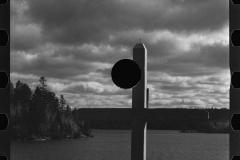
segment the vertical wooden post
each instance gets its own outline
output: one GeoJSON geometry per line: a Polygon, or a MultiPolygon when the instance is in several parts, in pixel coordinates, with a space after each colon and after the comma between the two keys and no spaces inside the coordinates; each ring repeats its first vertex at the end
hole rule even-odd
{"type": "Polygon", "coordinates": [[[146,122],[145,118],[144,111],[147,105],[147,101],[146,96],[147,96],[146,92],[147,78],[147,50],[143,43],[138,43],[134,46],[133,51],[133,61],[135,61],[139,66],[141,70],[141,78],[139,82],[132,90],[132,119],[131,150],[131,160],[146,160],[146,122]]]}

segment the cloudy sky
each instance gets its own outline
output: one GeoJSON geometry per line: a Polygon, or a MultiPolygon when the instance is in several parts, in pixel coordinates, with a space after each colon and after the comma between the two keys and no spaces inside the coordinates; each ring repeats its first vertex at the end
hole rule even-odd
{"type": "Polygon", "coordinates": [[[73,107],[83,108],[96,107],[131,107],[131,89],[127,90],[121,89],[114,85],[111,79],[111,67],[119,60],[125,58],[132,59],[132,48],[141,38],[148,50],[148,86],[150,90],[150,107],[158,107],[171,108],[181,107],[200,108],[205,107],[229,108],[229,88],[230,84],[229,57],[229,21],[228,0],[110,0],[36,0],[11,0],[11,81],[15,84],[17,80],[27,83],[33,90],[41,76],[47,77],[47,87],[58,95],[63,94],[69,105],[73,107]]]}

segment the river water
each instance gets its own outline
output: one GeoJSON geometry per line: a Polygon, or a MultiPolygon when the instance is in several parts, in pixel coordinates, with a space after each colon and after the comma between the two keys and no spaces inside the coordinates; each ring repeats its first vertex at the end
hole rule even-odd
{"type": "MultiPolygon", "coordinates": [[[[96,136],[93,138],[85,138],[74,140],[68,140],[54,141],[50,140],[46,141],[17,141],[11,142],[10,155],[10,160],[130,160],[131,150],[131,130],[93,130],[92,133],[96,136]]],[[[194,133],[180,133],[177,131],[165,131],[147,130],[147,160],[219,160],[229,160],[229,134],[216,134],[194,133]]]]}

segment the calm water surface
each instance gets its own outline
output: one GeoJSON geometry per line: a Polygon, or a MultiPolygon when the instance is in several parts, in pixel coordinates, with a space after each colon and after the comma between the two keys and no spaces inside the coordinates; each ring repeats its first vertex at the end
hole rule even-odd
{"type": "MultiPolygon", "coordinates": [[[[19,141],[11,142],[11,160],[86,160],[130,160],[131,150],[131,131],[127,130],[123,130],[119,131],[115,130],[93,130],[94,138],[84,138],[76,140],[48,141],[19,141]]],[[[147,160],[219,160],[228,160],[229,154],[229,134],[215,134],[193,133],[179,133],[176,131],[158,131],[148,130],[147,139],[147,160]]]]}

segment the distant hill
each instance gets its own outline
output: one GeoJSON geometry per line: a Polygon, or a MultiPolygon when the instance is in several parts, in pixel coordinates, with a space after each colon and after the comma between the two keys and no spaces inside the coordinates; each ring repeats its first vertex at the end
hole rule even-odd
{"type": "MultiPolygon", "coordinates": [[[[206,109],[205,110],[201,109],[148,109],[146,112],[145,117],[147,121],[147,125],[148,129],[171,130],[180,130],[184,132],[212,132],[227,133],[229,128],[229,109],[206,109]],[[209,120],[208,117],[208,112],[209,114],[209,120]]],[[[97,108],[91,109],[78,109],[78,115],[79,119],[87,121],[91,123],[91,128],[96,129],[131,129],[131,117],[132,113],[131,108],[118,108],[114,109],[102,108],[101,109],[97,108]]]]}

